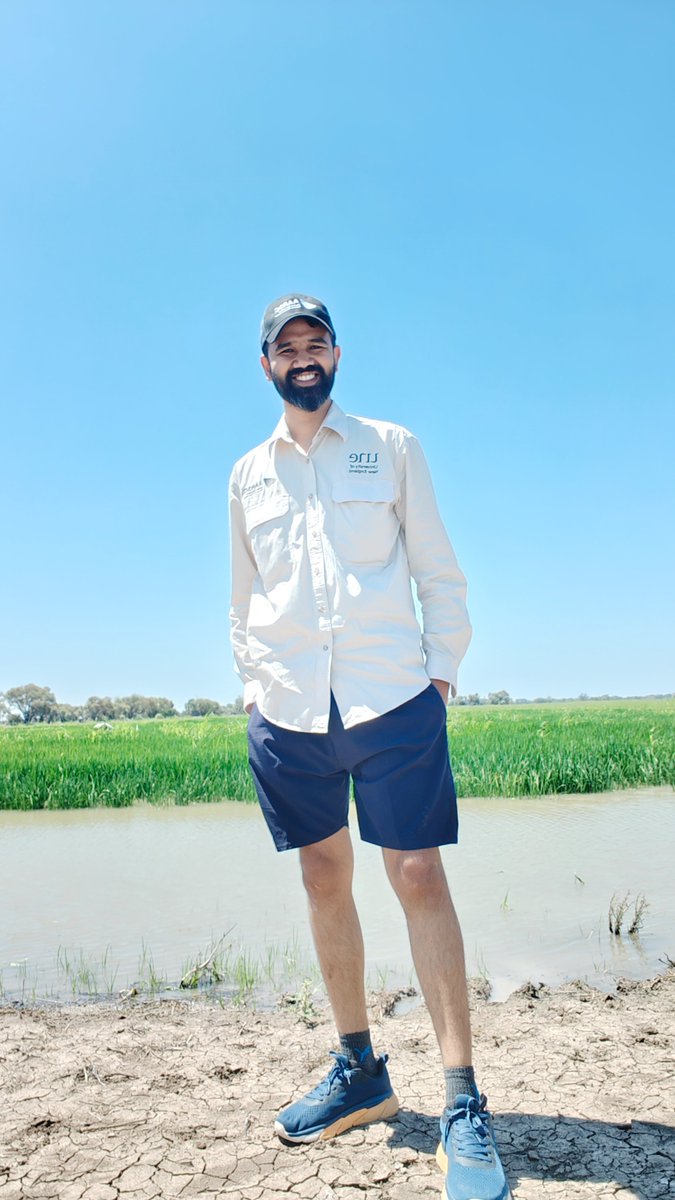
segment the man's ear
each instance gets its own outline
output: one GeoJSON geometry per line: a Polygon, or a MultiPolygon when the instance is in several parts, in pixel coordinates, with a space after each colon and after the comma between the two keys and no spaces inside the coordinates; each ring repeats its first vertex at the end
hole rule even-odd
{"type": "Polygon", "coordinates": [[[272,381],[272,375],[269,360],[265,355],[261,355],[260,362],[266,377],[268,381],[272,381]]]}
{"type": "Polygon", "coordinates": [[[334,361],[335,369],[337,372],[341,354],[341,350],[339,346],[335,344],[334,351],[334,361]]]}

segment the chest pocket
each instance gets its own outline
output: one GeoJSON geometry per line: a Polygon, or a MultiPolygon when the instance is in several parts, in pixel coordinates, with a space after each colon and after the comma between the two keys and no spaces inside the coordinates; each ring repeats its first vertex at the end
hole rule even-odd
{"type": "Polygon", "coordinates": [[[388,560],[399,531],[399,522],[394,510],[395,492],[393,482],[385,479],[358,476],[335,484],[332,489],[333,509],[335,525],[334,535],[336,552],[343,562],[355,564],[383,564],[388,560]]]}
{"type": "Polygon", "coordinates": [[[287,575],[290,567],[289,537],[290,511],[290,497],[277,485],[267,483],[260,488],[256,488],[242,495],[242,500],[246,529],[261,578],[268,582],[273,582],[278,578],[287,575]]]}

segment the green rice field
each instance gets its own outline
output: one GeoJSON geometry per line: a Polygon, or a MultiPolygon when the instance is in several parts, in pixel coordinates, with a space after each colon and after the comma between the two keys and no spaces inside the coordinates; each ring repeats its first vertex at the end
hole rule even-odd
{"type": "MultiPolygon", "coordinates": [[[[246,760],[246,718],[216,717],[114,723],[111,727],[95,728],[92,724],[44,725],[0,728],[0,809],[61,809],[106,806],[123,807],[139,802],[183,804],[224,800],[253,801],[254,795],[246,760]]],[[[450,708],[448,716],[452,761],[460,795],[470,796],[516,796],[597,792],[637,786],[675,785],[675,700],[583,702],[537,705],[450,708]]]]}

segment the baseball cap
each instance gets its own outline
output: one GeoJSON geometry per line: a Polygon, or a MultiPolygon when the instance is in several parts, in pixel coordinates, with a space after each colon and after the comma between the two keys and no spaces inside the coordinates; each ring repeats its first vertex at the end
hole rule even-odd
{"type": "Polygon", "coordinates": [[[260,334],[261,346],[264,350],[265,343],[275,341],[284,325],[295,318],[311,318],[316,320],[326,327],[335,339],[335,332],[331,318],[326,307],[322,301],[312,296],[300,294],[288,294],[272,302],[266,309],[262,320],[260,334]]]}

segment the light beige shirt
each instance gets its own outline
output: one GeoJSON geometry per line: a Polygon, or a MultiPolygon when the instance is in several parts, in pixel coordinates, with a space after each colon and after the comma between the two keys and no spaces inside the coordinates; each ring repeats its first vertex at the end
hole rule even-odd
{"type": "Polygon", "coordinates": [[[333,402],[307,454],[293,441],[283,416],[271,437],[235,463],[230,480],[232,579],[231,638],[238,670],[244,685],[244,704],[254,700],[267,720],[289,729],[320,733],[327,732],[332,689],[345,729],[382,715],[425,690],[431,677],[456,683],[457,668],[472,635],[465,604],[466,585],[439,514],[427,465],[418,441],[401,426],[347,415],[333,402]],[[415,580],[422,616],[422,632],[416,617],[410,578],[415,580]]]}

